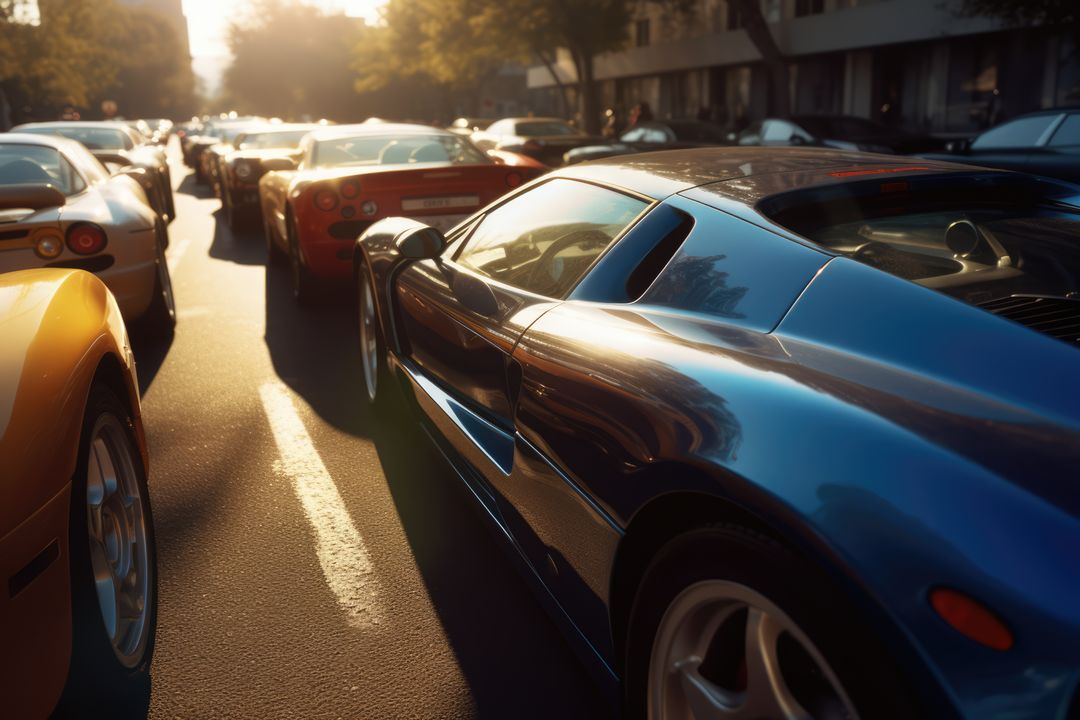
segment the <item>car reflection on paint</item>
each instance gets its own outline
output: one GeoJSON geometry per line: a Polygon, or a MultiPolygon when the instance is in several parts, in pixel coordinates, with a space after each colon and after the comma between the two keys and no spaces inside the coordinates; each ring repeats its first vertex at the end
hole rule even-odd
{"type": "Polygon", "coordinates": [[[1061,717],[1076,705],[1080,634],[1076,579],[1080,576],[1080,493],[1073,487],[1080,456],[1080,263],[1078,194],[1075,186],[946,163],[818,149],[731,148],[636,155],[558,170],[481,210],[446,236],[414,219],[388,219],[371,226],[358,242],[355,269],[364,388],[373,413],[405,401],[519,559],[541,598],[631,717],[814,717],[1061,717]]]}

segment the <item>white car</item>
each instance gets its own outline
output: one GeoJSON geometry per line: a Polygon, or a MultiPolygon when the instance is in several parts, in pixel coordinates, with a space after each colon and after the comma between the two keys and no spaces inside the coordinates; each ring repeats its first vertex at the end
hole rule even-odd
{"type": "Polygon", "coordinates": [[[79,268],[96,274],[113,293],[127,323],[137,321],[147,333],[170,333],[175,323],[175,308],[170,277],[164,253],[168,240],[166,225],[151,206],[137,176],[146,170],[126,167],[112,175],[81,143],[50,135],[9,133],[0,135],[0,272],[42,267],[79,268]]]}

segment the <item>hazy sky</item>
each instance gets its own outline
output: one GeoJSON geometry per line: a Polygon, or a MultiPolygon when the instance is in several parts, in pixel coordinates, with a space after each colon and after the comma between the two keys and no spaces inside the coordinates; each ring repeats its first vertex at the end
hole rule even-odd
{"type": "MultiPolygon", "coordinates": [[[[228,51],[226,40],[229,23],[235,17],[242,16],[249,4],[249,0],[182,0],[185,14],[188,22],[191,51],[193,58],[220,56],[227,55],[228,51]]],[[[386,0],[295,0],[327,9],[344,10],[349,16],[364,17],[369,23],[377,20],[377,10],[386,0]]]]}

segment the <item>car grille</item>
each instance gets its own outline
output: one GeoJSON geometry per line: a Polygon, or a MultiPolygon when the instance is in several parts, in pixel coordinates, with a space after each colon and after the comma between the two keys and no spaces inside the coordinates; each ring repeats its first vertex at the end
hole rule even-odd
{"type": "Polygon", "coordinates": [[[979,307],[1053,337],[1073,343],[1080,343],[1080,299],[1023,295],[1016,295],[980,303],[979,307]]]}

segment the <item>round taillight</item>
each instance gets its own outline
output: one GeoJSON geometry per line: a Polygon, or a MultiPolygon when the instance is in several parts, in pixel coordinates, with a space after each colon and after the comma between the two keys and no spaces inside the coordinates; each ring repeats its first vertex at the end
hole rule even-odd
{"type": "Polygon", "coordinates": [[[514,172],[507,174],[505,181],[508,187],[518,187],[522,183],[522,179],[521,174],[514,172]]]}
{"type": "Polygon", "coordinates": [[[36,254],[43,259],[53,259],[57,257],[62,253],[64,244],[62,238],[57,235],[49,234],[40,235],[36,240],[34,249],[36,254]]]}
{"type": "Polygon", "coordinates": [[[67,245],[74,252],[81,255],[89,255],[97,253],[104,249],[107,243],[107,238],[104,232],[99,226],[89,223],[80,223],[70,227],[67,233],[67,245]]]}
{"type": "Polygon", "coordinates": [[[362,203],[361,208],[362,212],[367,216],[371,216],[375,215],[378,211],[378,205],[373,201],[369,200],[362,203]]]}
{"type": "Polygon", "coordinates": [[[341,187],[341,195],[345,198],[350,200],[358,197],[360,190],[359,184],[354,181],[347,181],[341,187]]]}
{"type": "Polygon", "coordinates": [[[333,211],[338,206],[338,195],[331,190],[324,189],[317,192],[314,197],[314,202],[317,208],[323,211],[333,211]]]}
{"type": "Polygon", "coordinates": [[[958,591],[940,586],[930,592],[930,603],[936,613],[952,628],[972,640],[990,648],[1001,651],[1009,650],[1014,644],[1013,636],[1006,624],[990,610],[974,599],[958,591]]]}

